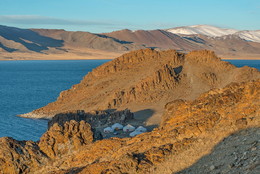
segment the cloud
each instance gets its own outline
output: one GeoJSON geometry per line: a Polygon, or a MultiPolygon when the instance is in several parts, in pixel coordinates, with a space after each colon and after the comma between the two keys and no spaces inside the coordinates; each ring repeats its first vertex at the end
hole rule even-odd
{"type": "Polygon", "coordinates": [[[108,26],[115,25],[112,23],[95,21],[79,20],[65,19],[49,17],[32,15],[0,15],[0,23],[16,24],[31,25],[62,25],[66,26],[66,25],[85,26],[91,25],[102,26],[108,26]]]}

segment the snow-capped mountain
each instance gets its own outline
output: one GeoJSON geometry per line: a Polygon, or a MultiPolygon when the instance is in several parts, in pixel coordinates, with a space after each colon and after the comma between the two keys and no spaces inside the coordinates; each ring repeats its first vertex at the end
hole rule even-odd
{"type": "Polygon", "coordinates": [[[254,30],[252,31],[247,30],[241,31],[240,31],[234,34],[237,35],[241,38],[247,41],[258,42],[260,43],[260,30],[254,30]]]}
{"type": "Polygon", "coordinates": [[[247,40],[245,41],[260,42],[260,30],[256,30],[252,31],[248,30],[241,30],[243,31],[232,29],[221,28],[217,27],[208,25],[192,25],[194,26],[189,26],[179,27],[168,29],[166,31],[179,35],[191,35],[198,34],[207,36],[212,37],[221,37],[229,35],[233,35],[238,36],[242,39],[247,40]]]}
{"type": "Polygon", "coordinates": [[[237,32],[238,32],[238,30],[232,29],[227,29],[219,28],[214,26],[206,25],[194,25],[192,26],[179,27],[175,28],[169,29],[166,31],[176,34],[190,35],[195,34],[200,34],[212,37],[217,37],[225,35],[233,34],[237,32]]]}

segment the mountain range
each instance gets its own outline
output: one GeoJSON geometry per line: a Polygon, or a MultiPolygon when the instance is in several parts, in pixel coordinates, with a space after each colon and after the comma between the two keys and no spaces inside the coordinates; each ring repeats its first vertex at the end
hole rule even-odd
{"type": "Polygon", "coordinates": [[[260,30],[251,30],[253,31],[247,30],[243,30],[241,31],[233,29],[228,29],[220,28],[212,26],[206,25],[194,25],[192,26],[179,27],[175,28],[169,29],[167,31],[175,34],[184,35],[203,35],[211,37],[222,37],[226,36],[231,35],[237,36],[247,41],[256,42],[260,43],[260,30]]]}
{"type": "Polygon", "coordinates": [[[52,29],[23,29],[5,26],[0,25],[0,59],[69,59],[111,59],[119,56],[128,51],[146,48],[155,48],[161,50],[170,49],[174,49],[180,52],[188,52],[194,50],[206,49],[215,51],[219,55],[224,58],[260,58],[260,30],[251,31],[247,30],[240,31],[233,29],[227,29],[206,25],[199,25],[171,28],[172,29],[144,30],[140,30],[134,31],[126,29],[112,32],[99,34],[87,32],[76,32],[52,29]]]}

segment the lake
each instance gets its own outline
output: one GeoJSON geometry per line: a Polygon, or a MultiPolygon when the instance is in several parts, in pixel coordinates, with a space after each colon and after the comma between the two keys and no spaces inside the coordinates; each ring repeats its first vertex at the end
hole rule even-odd
{"type": "MultiPolygon", "coordinates": [[[[37,60],[38,61],[0,61],[0,137],[8,136],[18,140],[32,140],[37,141],[47,129],[47,120],[27,119],[18,117],[15,115],[26,113],[46,105],[51,102],[55,101],[61,91],[68,89],[73,85],[79,83],[82,78],[90,71],[94,68],[110,60],[45,60],[41,61],[37,60]]],[[[246,65],[260,69],[260,60],[226,60],[240,67],[246,65]]]]}
{"type": "Polygon", "coordinates": [[[50,61],[46,60],[42,61],[36,60],[38,61],[0,61],[0,137],[7,136],[20,140],[39,140],[39,137],[47,130],[47,120],[28,119],[17,117],[16,115],[29,112],[38,108],[46,105],[51,102],[55,101],[61,91],[68,89],[73,85],[79,83],[82,78],[90,71],[94,68],[110,60],[52,60],[50,61]]]}

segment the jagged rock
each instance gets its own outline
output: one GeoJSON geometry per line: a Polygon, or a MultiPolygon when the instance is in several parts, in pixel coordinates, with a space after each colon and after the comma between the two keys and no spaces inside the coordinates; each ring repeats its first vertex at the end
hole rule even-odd
{"type": "Polygon", "coordinates": [[[2,137],[4,138],[0,138],[0,173],[7,174],[12,173],[16,174],[17,173],[30,173],[33,168],[39,168],[40,166],[44,166],[49,159],[48,158],[39,148],[37,144],[37,143],[30,141],[18,141],[8,137],[2,137]]]}
{"type": "Polygon", "coordinates": [[[71,112],[78,110],[84,110],[88,111],[92,110],[121,109],[129,108],[134,111],[142,110],[148,108],[160,113],[166,103],[178,99],[193,100],[201,94],[211,89],[223,87],[232,82],[238,82],[247,81],[259,78],[260,74],[258,70],[254,68],[245,67],[241,68],[237,68],[229,63],[222,61],[211,51],[204,50],[198,51],[193,51],[187,54],[179,53],[173,50],[163,51],[158,51],[150,49],[144,49],[125,54],[120,57],[98,67],[91,72],[87,74],[81,82],[70,89],[62,92],[56,102],[51,103],[44,107],[23,116],[41,118],[52,117],[58,113],[71,112]]]}
{"type": "MultiPolygon", "coordinates": [[[[231,83],[224,88],[214,89],[202,94],[195,100],[177,100],[166,104],[160,127],[150,132],[143,133],[133,138],[115,138],[93,141],[99,137],[98,131],[93,133],[90,125],[83,120],[71,120],[62,125],[63,121],[53,124],[37,143],[21,142],[6,138],[1,138],[0,159],[0,168],[2,172],[45,173],[150,173],[154,171],[162,172],[159,167],[171,167],[170,173],[177,172],[188,167],[205,155],[210,153],[213,147],[219,143],[225,138],[230,136],[240,130],[259,126],[260,117],[260,86],[259,73],[256,69],[245,67],[240,69],[221,61],[211,52],[205,51],[191,53],[187,55],[180,54],[173,51],[159,52],[152,50],[143,50],[125,56],[100,67],[85,77],[81,84],[62,94],[58,101],[38,111],[47,111],[47,108],[57,106],[57,112],[73,103],[79,105],[77,110],[85,109],[82,104],[92,104],[96,107],[106,104],[108,100],[103,97],[114,94],[109,90],[119,81],[118,77],[131,69],[133,65],[142,67],[141,61],[152,61],[156,67],[164,70],[155,72],[146,68],[149,72],[145,81],[150,85],[144,86],[144,90],[139,91],[136,85],[145,79],[129,78],[123,82],[127,83],[125,89],[131,84],[133,85],[128,92],[117,86],[120,92],[113,99],[115,105],[126,105],[146,98],[154,102],[162,98],[166,101],[177,98],[175,92],[180,92],[183,85],[187,86],[180,95],[192,98],[204,91],[214,87],[221,87],[234,80],[241,83],[231,83]],[[103,93],[94,93],[97,89],[101,89],[103,85],[103,93]],[[100,96],[103,95],[101,103],[95,103],[100,96]],[[91,92],[92,96],[87,102],[84,97],[89,97],[91,92]],[[124,61],[131,63],[123,66],[124,61]],[[162,56],[165,60],[159,61],[162,56]],[[169,64],[165,65],[167,59],[169,64]],[[249,79],[259,79],[254,81],[249,79]],[[29,146],[23,144],[33,144],[29,146]],[[24,154],[19,155],[22,151],[24,154]]],[[[244,165],[255,171],[257,166],[250,166],[244,158],[252,158],[246,154],[237,153],[237,158],[230,166],[244,165]]],[[[206,166],[206,172],[213,164],[217,170],[219,166],[213,163],[206,166]]],[[[243,141],[239,141],[241,147],[248,139],[244,137],[243,141]]],[[[80,118],[84,113],[80,111],[75,118],[80,118]]],[[[254,137],[253,141],[258,141],[260,137],[254,137]]],[[[249,149],[256,146],[251,144],[249,149]]]]}
{"type": "MultiPolygon", "coordinates": [[[[259,100],[260,94],[260,80],[240,84],[234,83],[229,85],[223,89],[215,89],[203,94],[197,99],[193,101],[180,101],[168,103],[165,109],[164,118],[159,128],[132,138],[126,138],[122,139],[116,138],[102,140],[93,142],[93,133],[91,133],[89,124],[82,121],[79,123],[75,121],[70,121],[68,126],[61,127],[57,124],[50,128],[48,132],[44,134],[39,143],[40,150],[36,150],[36,154],[43,152],[53,160],[37,166],[30,162],[41,156],[33,156],[26,161],[20,161],[20,163],[13,163],[13,158],[10,156],[1,160],[3,166],[10,165],[9,170],[17,166],[22,172],[27,173],[36,171],[43,173],[103,173],[145,173],[153,171],[166,173],[162,167],[167,168],[171,168],[170,173],[179,171],[191,165],[201,157],[211,152],[212,148],[226,137],[231,136],[238,131],[242,129],[259,126],[260,106],[259,100]],[[246,120],[246,124],[237,124],[240,120],[246,120]],[[24,164],[28,164],[27,169],[23,168],[24,164]]],[[[256,158],[247,155],[256,152],[249,149],[256,147],[256,143],[251,143],[245,154],[240,152],[233,155],[236,159],[230,164],[231,168],[242,166],[249,166],[242,169],[248,171],[258,169],[254,166],[247,164],[250,160],[255,162],[256,158]]],[[[205,173],[218,171],[219,165],[212,163],[210,164],[203,164],[205,173]],[[216,169],[210,170],[213,164],[216,169]]],[[[243,137],[243,141],[236,141],[242,148],[249,139],[243,137]]],[[[251,136],[250,141],[255,142],[260,138],[256,136],[251,136]]],[[[14,153],[12,148],[8,148],[4,154],[14,153]]],[[[197,169],[188,170],[188,173],[196,173],[197,169]]],[[[4,171],[8,171],[7,169],[2,167],[4,171]]],[[[20,148],[24,151],[23,147],[20,148]]]]}
{"type": "MultiPolygon", "coordinates": [[[[68,122],[67,122],[62,126],[61,126],[56,123],[41,137],[39,144],[40,149],[46,154],[50,157],[53,158],[57,156],[60,156],[67,153],[78,149],[82,146],[88,144],[90,144],[93,140],[94,136],[90,125],[84,121],[76,122],[78,121],[72,120],[68,122]]],[[[97,133],[96,138],[100,138],[98,134],[97,133]]]]}
{"type": "Polygon", "coordinates": [[[79,121],[83,120],[87,122],[93,127],[97,127],[106,125],[110,125],[116,122],[120,123],[122,124],[134,119],[134,114],[128,109],[124,109],[126,110],[118,111],[93,111],[89,113],[85,113],[84,110],[78,110],[77,112],[73,113],[61,113],[56,115],[48,122],[48,126],[49,128],[53,126],[56,123],[60,124],[58,125],[62,125],[66,122],[72,120],[79,121]]]}

